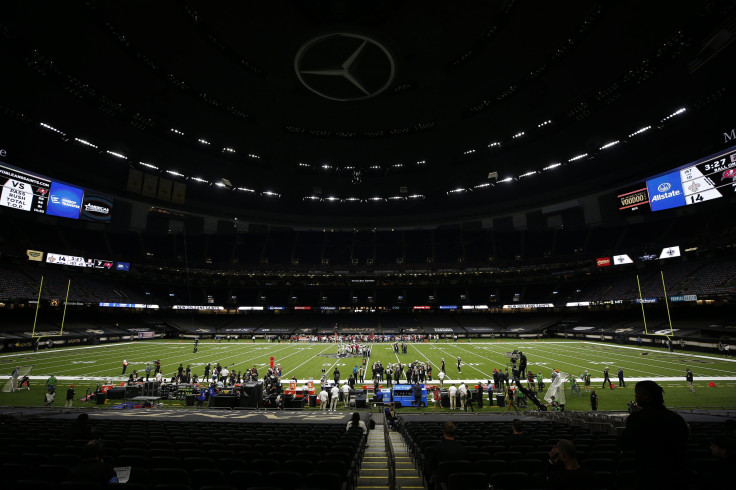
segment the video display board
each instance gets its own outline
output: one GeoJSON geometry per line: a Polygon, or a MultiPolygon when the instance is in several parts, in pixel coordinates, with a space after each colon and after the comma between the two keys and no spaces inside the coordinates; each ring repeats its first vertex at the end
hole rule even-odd
{"type": "Polygon", "coordinates": [[[0,206],[3,206],[26,211],[31,211],[41,213],[45,213],[48,196],[51,185],[51,181],[37,176],[8,167],[0,165],[0,176],[3,182],[2,193],[0,199],[0,206]]]}
{"type": "Polygon", "coordinates": [[[736,194],[736,146],[723,151],[646,181],[650,206],[652,211],[658,211],[696,204],[736,194]]]}
{"type": "Polygon", "coordinates": [[[113,197],[98,192],[80,188],[45,177],[33,174],[27,171],[0,163],[0,182],[2,182],[2,192],[0,196],[0,206],[27,211],[73,219],[78,219],[106,223],[111,221],[113,202],[113,197]]]}

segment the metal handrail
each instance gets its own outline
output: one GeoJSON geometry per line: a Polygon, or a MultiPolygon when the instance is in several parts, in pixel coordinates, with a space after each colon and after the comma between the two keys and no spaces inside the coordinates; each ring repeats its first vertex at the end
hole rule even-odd
{"type": "Polygon", "coordinates": [[[391,442],[388,426],[385,422],[383,425],[384,429],[384,433],[385,445],[387,451],[388,467],[388,474],[389,480],[388,484],[389,490],[395,490],[396,486],[396,467],[395,456],[391,442]]]}

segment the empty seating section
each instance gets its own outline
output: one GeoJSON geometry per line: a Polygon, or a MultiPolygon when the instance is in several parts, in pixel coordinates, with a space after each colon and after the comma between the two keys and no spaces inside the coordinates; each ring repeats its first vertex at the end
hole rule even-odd
{"type": "Polygon", "coordinates": [[[269,263],[278,264],[290,264],[292,260],[292,256],[294,247],[294,232],[289,230],[278,230],[269,232],[264,254],[268,258],[269,263]]]}
{"type": "MultiPolygon", "coordinates": [[[[618,436],[602,430],[595,424],[576,424],[574,420],[558,421],[551,420],[524,421],[523,431],[532,445],[519,445],[508,437],[511,433],[511,421],[454,421],[457,428],[455,438],[464,444],[467,452],[467,460],[442,463],[436,468],[429,467],[434,447],[442,438],[442,422],[405,421],[400,429],[410,454],[430,489],[451,488],[485,488],[492,483],[494,489],[547,488],[546,477],[549,470],[549,451],[562,438],[575,443],[578,459],[582,466],[595,472],[598,476],[597,489],[625,490],[633,488],[632,477],[635,465],[634,451],[620,449],[618,436]],[[485,477],[484,484],[479,480],[480,474],[485,477]]],[[[707,422],[694,422],[689,424],[691,428],[691,438],[688,448],[688,461],[695,481],[709,470],[715,461],[709,449],[710,441],[715,435],[724,433],[723,423],[707,422]]]]}
{"type": "Polygon", "coordinates": [[[354,264],[363,265],[373,261],[375,256],[375,232],[371,231],[357,231],[353,233],[354,246],[353,247],[352,260],[354,264]]]}
{"type": "MultiPolygon", "coordinates": [[[[131,474],[127,486],[140,490],[170,488],[198,490],[213,488],[244,490],[249,488],[264,487],[287,490],[306,487],[326,488],[327,480],[334,481],[335,490],[350,490],[355,488],[367,438],[359,429],[346,432],[344,424],[305,424],[206,422],[121,421],[94,418],[94,426],[103,443],[103,459],[116,467],[131,466],[131,474]],[[321,478],[323,483],[306,485],[321,478]]],[[[86,441],[69,439],[68,431],[73,420],[35,418],[32,423],[4,424],[2,436],[2,469],[6,472],[0,488],[82,488],[62,483],[70,469],[81,462],[81,448],[86,441]]]]}

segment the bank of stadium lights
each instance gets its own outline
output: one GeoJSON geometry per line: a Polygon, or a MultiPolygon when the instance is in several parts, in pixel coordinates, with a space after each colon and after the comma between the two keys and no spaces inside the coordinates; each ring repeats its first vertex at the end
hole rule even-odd
{"type": "Polygon", "coordinates": [[[235,190],[243,192],[251,193],[255,193],[255,190],[253,189],[241,187],[236,187],[235,190]]]}
{"type": "Polygon", "coordinates": [[[106,153],[111,155],[117,158],[122,159],[127,159],[127,157],[119,153],[114,152],[109,150],[106,150],[106,153]]]}
{"type": "Polygon", "coordinates": [[[515,139],[522,137],[525,133],[524,130],[513,135],[512,138],[515,139]]]}
{"type": "Polygon", "coordinates": [[[347,202],[360,202],[361,200],[360,198],[354,197],[349,197],[344,200],[347,202]]]}
{"type": "Polygon", "coordinates": [[[583,154],[577,155],[569,159],[568,162],[571,162],[579,160],[584,158],[588,156],[587,152],[583,154]]]}
{"type": "Polygon", "coordinates": [[[645,126],[634,132],[629,135],[629,138],[638,135],[647,131],[651,129],[653,127],[649,126],[645,126]]]}
{"type": "Polygon", "coordinates": [[[497,141],[495,141],[488,144],[488,148],[497,147],[501,146],[501,143],[497,141]]]}
{"type": "Polygon", "coordinates": [[[551,170],[555,168],[559,167],[563,164],[559,163],[553,163],[543,168],[544,171],[551,170]]]}
{"type": "Polygon", "coordinates": [[[417,161],[416,164],[422,166],[427,164],[426,160],[419,160],[421,161],[417,161]]]}
{"type": "Polygon", "coordinates": [[[366,199],[371,202],[380,202],[384,201],[384,199],[380,197],[376,196],[366,199]]]}
{"type": "Polygon", "coordinates": [[[190,177],[191,180],[202,183],[210,183],[206,180],[198,177],[190,177]]]}
{"type": "Polygon", "coordinates": [[[513,180],[513,178],[511,177],[507,177],[503,179],[497,181],[497,183],[501,183],[512,182],[513,180]]]}
{"type": "Polygon", "coordinates": [[[324,200],[328,202],[339,202],[340,200],[341,199],[335,196],[329,196],[324,199],[324,200]]]}
{"type": "Polygon", "coordinates": [[[327,170],[331,170],[332,168],[333,167],[329,164],[322,164],[321,167],[322,169],[327,170]]]}
{"type": "Polygon", "coordinates": [[[395,163],[391,166],[394,168],[401,168],[403,167],[403,163],[395,163]]]}
{"type": "Polygon", "coordinates": [[[552,122],[550,119],[539,124],[538,125],[537,127],[539,128],[543,127],[552,123],[552,122]]]}
{"type": "Polygon", "coordinates": [[[262,195],[269,197],[279,198],[281,194],[270,191],[264,191],[263,190],[262,195]]]}
{"type": "Polygon", "coordinates": [[[485,182],[474,186],[473,188],[475,189],[479,189],[489,187],[491,187],[492,184],[489,182],[485,182]]]}
{"type": "Polygon", "coordinates": [[[302,199],[304,200],[309,201],[321,201],[321,199],[319,196],[313,195],[309,195],[311,196],[306,196],[302,199]]]}
{"type": "Polygon", "coordinates": [[[67,136],[66,133],[63,132],[57,129],[50,125],[43,122],[41,122],[40,125],[41,126],[54,132],[63,136],[67,136]]]}
{"type": "Polygon", "coordinates": [[[421,194],[414,194],[407,196],[408,199],[415,200],[421,200],[425,198],[425,196],[421,194]]]}
{"type": "Polygon", "coordinates": [[[93,143],[87,141],[79,138],[74,138],[74,140],[84,145],[89,146],[96,149],[98,148],[98,146],[93,144],[93,143]]]}
{"type": "Polygon", "coordinates": [[[212,144],[208,141],[204,139],[200,138],[199,140],[198,138],[198,142],[205,145],[210,145],[212,144]]]}
{"type": "Polygon", "coordinates": [[[374,170],[381,170],[381,166],[379,165],[373,165],[369,167],[369,169],[374,170]]]}
{"type": "Polygon", "coordinates": [[[228,187],[227,186],[224,182],[216,182],[214,185],[217,187],[224,188],[228,187]]]}
{"type": "Polygon", "coordinates": [[[402,196],[391,196],[387,198],[390,201],[404,200],[404,197],[402,196]]]}
{"type": "Polygon", "coordinates": [[[524,178],[532,176],[537,174],[539,172],[535,171],[530,171],[519,175],[519,178],[524,178]]]}
{"type": "Polygon", "coordinates": [[[249,158],[256,159],[261,159],[261,157],[260,156],[255,154],[249,153],[248,156],[249,158]]]}
{"type": "Polygon", "coordinates": [[[143,162],[139,162],[139,164],[145,167],[150,168],[154,170],[158,170],[160,169],[156,166],[148,163],[143,162]]]}
{"type": "Polygon", "coordinates": [[[171,128],[170,131],[174,133],[179,135],[184,136],[184,133],[181,131],[174,128],[171,128]]]}
{"type": "Polygon", "coordinates": [[[659,122],[664,122],[672,118],[685,112],[686,112],[686,108],[680,108],[673,113],[666,117],[660,120],[662,121],[659,122]]]}
{"type": "Polygon", "coordinates": [[[168,170],[166,170],[166,173],[176,176],[181,177],[185,177],[184,175],[176,171],[168,170]]]}
{"type": "Polygon", "coordinates": [[[463,188],[456,188],[448,191],[447,192],[448,196],[450,194],[458,194],[463,193],[467,191],[467,189],[463,188]]]}
{"type": "Polygon", "coordinates": [[[600,147],[599,150],[610,148],[620,143],[619,139],[614,141],[610,142],[600,147]]]}
{"type": "Polygon", "coordinates": [[[224,152],[232,153],[236,153],[236,151],[232,148],[228,147],[224,147],[222,150],[224,152]]]}
{"type": "Polygon", "coordinates": [[[300,167],[306,168],[310,167],[310,165],[302,162],[299,162],[298,165],[300,167]]]}
{"type": "Polygon", "coordinates": [[[471,154],[476,152],[475,151],[474,149],[469,149],[471,150],[467,150],[462,153],[465,155],[471,154]]]}

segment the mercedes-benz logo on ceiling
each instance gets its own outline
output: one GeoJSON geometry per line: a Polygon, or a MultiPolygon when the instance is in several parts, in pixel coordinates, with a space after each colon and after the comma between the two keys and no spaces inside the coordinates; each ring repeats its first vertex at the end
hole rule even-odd
{"type": "Polygon", "coordinates": [[[396,72],[395,60],[386,45],[377,40],[361,34],[340,32],[323,35],[313,38],[300,47],[296,54],[294,65],[297,77],[308,90],[325,98],[336,101],[357,101],[374,97],[389,88],[395,78],[396,72]]]}

